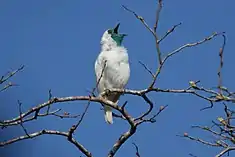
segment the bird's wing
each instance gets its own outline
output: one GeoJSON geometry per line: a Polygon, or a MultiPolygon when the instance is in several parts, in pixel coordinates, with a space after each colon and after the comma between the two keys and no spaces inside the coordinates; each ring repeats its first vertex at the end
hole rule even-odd
{"type": "MultiPolygon", "coordinates": [[[[105,84],[104,86],[108,89],[116,88],[117,89],[123,89],[127,83],[127,82],[129,78],[130,73],[129,68],[129,64],[117,62],[113,62],[109,60],[107,61],[107,65],[104,72],[105,80],[105,84]]],[[[119,93],[113,93],[109,95],[108,98],[110,101],[117,102],[121,94],[119,93]]]]}
{"type": "Polygon", "coordinates": [[[105,82],[107,87],[105,87],[110,89],[113,88],[124,88],[127,83],[127,82],[129,78],[129,65],[125,63],[119,62],[114,62],[110,60],[108,60],[107,63],[104,73],[105,79],[106,77],[106,82],[105,82]]]}
{"type": "Polygon", "coordinates": [[[106,58],[103,56],[99,55],[95,63],[95,67],[96,81],[98,84],[98,89],[99,93],[103,92],[105,90],[104,81],[104,72],[106,65],[106,58]]]}
{"type": "Polygon", "coordinates": [[[102,67],[104,67],[104,62],[102,58],[98,57],[95,63],[95,69],[96,79],[98,82],[98,78],[99,79],[102,72],[102,67]]]}

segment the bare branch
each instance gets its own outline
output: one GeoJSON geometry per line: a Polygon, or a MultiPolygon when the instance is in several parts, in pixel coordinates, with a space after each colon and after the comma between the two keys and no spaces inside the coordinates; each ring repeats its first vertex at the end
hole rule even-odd
{"type": "Polygon", "coordinates": [[[220,157],[224,155],[224,154],[229,152],[230,151],[235,150],[235,147],[228,147],[226,148],[214,157],[220,157]]]}
{"type": "Polygon", "coordinates": [[[4,83],[5,82],[12,77],[17,73],[22,70],[23,70],[24,66],[25,65],[22,66],[16,70],[12,72],[10,72],[6,75],[8,76],[2,76],[0,79],[0,84],[4,83]]]}
{"type": "Polygon", "coordinates": [[[177,136],[186,138],[191,140],[196,141],[205,145],[217,147],[219,147],[224,146],[219,143],[212,143],[207,141],[201,140],[203,139],[192,137],[194,136],[189,136],[188,133],[184,133],[184,135],[183,136],[179,135],[177,135],[177,136]]]}
{"type": "Polygon", "coordinates": [[[153,29],[156,35],[156,31],[157,29],[160,16],[160,14],[162,7],[162,0],[158,0],[158,7],[156,13],[156,18],[154,26],[154,29],[153,29]]]}
{"type": "Polygon", "coordinates": [[[112,114],[114,117],[119,118],[125,120],[127,119],[122,115],[116,114],[117,113],[112,113],[112,114]]]}
{"type": "Polygon", "coordinates": [[[106,100],[102,98],[97,97],[83,96],[69,96],[71,97],[67,97],[57,98],[55,97],[48,101],[43,103],[44,104],[39,104],[39,105],[32,108],[26,112],[24,113],[22,113],[22,115],[17,117],[10,120],[6,120],[0,123],[0,126],[4,126],[2,125],[7,124],[17,122],[19,121],[20,123],[20,119],[30,115],[30,114],[35,113],[35,120],[38,115],[39,110],[52,104],[63,102],[65,102],[81,100],[91,101],[103,103],[107,105],[111,106],[115,108],[117,108],[117,105],[112,102],[108,100],[106,100]]]}
{"type": "MultiPolygon", "coordinates": [[[[65,112],[62,114],[57,114],[54,112],[59,111],[62,109],[58,109],[52,112],[49,112],[48,115],[50,115],[58,117],[62,119],[65,118],[76,118],[80,116],[81,115],[70,115],[70,113],[66,112],[65,112]]],[[[39,116],[43,115],[41,114],[37,115],[39,116]]],[[[44,115],[45,117],[45,114],[44,115]]]]}
{"type": "Polygon", "coordinates": [[[125,110],[125,108],[128,102],[126,100],[122,106],[121,105],[122,110],[125,110]]]}
{"type": "Polygon", "coordinates": [[[101,79],[103,76],[104,71],[106,67],[107,61],[108,60],[105,60],[104,65],[101,72],[100,76],[96,83],[96,85],[93,89],[91,93],[92,93],[93,96],[96,89],[97,89],[101,79]]]}
{"type": "Polygon", "coordinates": [[[27,136],[30,137],[26,129],[23,125],[23,121],[21,116],[22,114],[22,108],[21,110],[22,103],[18,100],[19,109],[20,119],[20,124],[24,131],[27,136]]]}
{"type": "Polygon", "coordinates": [[[121,107],[117,106],[116,110],[118,110],[125,118],[128,122],[130,126],[130,130],[125,133],[121,135],[112,148],[109,152],[108,155],[108,157],[113,157],[116,153],[127,140],[136,132],[137,126],[137,125],[132,117],[128,113],[125,109],[125,105],[127,103],[124,103],[124,105],[121,107]]]}
{"type": "Polygon", "coordinates": [[[151,71],[143,62],[139,61],[139,63],[143,66],[146,71],[148,71],[149,74],[153,77],[154,77],[154,75],[151,71]]]}
{"type": "Polygon", "coordinates": [[[61,118],[61,119],[66,118],[76,118],[80,115],[70,115],[70,113],[65,112],[62,114],[57,114],[60,110],[61,112],[61,109],[57,109],[48,113],[47,112],[42,114],[38,113],[33,116],[29,117],[30,118],[23,119],[23,118],[14,122],[6,123],[3,121],[2,123],[0,120],[0,126],[2,126],[2,128],[9,126],[16,125],[21,124],[19,123],[24,123],[38,119],[36,118],[39,117],[54,116],[61,118]]]}
{"type": "Polygon", "coordinates": [[[146,28],[150,31],[153,36],[155,37],[155,33],[154,32],[148,25],[145,21],[143,17],[138,15],[138,14],[130,9],[123,5],[121,6],[127,11],[131,13],[139,20],[140,20],[145,27],[146,28]]]}
{"type": "Polygon", "coordinates": [[[154,105],[150,99],[144,94],[143,93],[142,97],[149,105],[149,109],[139,117],[135,119],[135,121],[142,120],[145,116],[149,115],[149,114],[152,110],[154,105]]]}
{"type": "MultiPolygon", "coordinates": [[[[48,92],[49,97],[48,100],[51,100],[52,98],[52,93],[51,88],[48,92]]],[[[48,104],[47,113],[49,113],[50,108],[50,104],[49,106],[48,104]]]]}
{"type": "Polygon", "coordinates": [[[153,28],[154,32],[155,36],[154,34],[156,46],[158,58],[159,66],[162,64],[162,61],[160,48],[159,41],[158,43],[159,39],[158,41],[157,29],[159,21],[161,9],[162,9],[162,0],[158,0],[158,7],[156,13],[156,20],[154,26],[154,30],[153,28]]]}
{"type": "Polygon", "coordinates": [[[192,157],[197,157],[197,156],[191,153],[189,155],[192,157]]]}
{"type": "Polygon", "coordinates": [[[211,36],[204,38],[204,39],[197,42],[193,43],[186,44],[178,48],[167,55],[163,60],[164,63],[169,57],[170,57],[180,52],[186,48],[192,47],[203,44],[204,43],[212,39],[217,36],[222,34],[223,36],[223,31],[222,33],[218,33],[217,32],[213,33],[211,36]]]}
{"type": "Polygon", "coordinates": [[[137,145],[133,142],[132,144],[135,146],[136,151],[136,155],[137,157],[141,157],[139,153],[139,149],[137,145]]]}
{"type": "Polygon", "coordinates": [[[169,35],[173,32],[174,32],[175,29],[183,23],[179,23],[179,24],[174,25],[172,28],[167,31],[163,37],[158,40],[158,44],[159,44],[169,35]]]}
{"type": "Polygon", "coordinates": [[[155,123],[156,121],[156,119],[155,118],[163,111],[169,106],[167,105],[163,106],[160,106],[160,107],[157,113],[155,114],[151,117],[147,119],[141,119],[137,121],[137,125],[139,125],[145,122],[155,123]]]}
{"type": "Polygon", "coordinates": [[[212,35],[206,38],[204,38],[204,39],[194,43],[189,43],[184,45],[169,53],[168,54],[162,61],[162,64],[160,64],[154,76],[155,76],[150,85],[149,88],[152,88],[154,85],[158,76],[159,75],[164,64],[169,58],[185,49],[185,48],[194,47],[202,44],[210,40],[219,35],[224,34],[222,33],[213,33],[212,35]]]}
{"type": "MultiPolygon", "coordinates": [[[[91,100],[89,99],[84,111],[76,125],[73,125],[69,130],[69,134],[68,139],[69,141],[73,139],[72,138],[73,134],[78,127],[82,122],[87,112],[90,105],[91,100]]],[[[96,83],[96,85],[93,89],[90,96],[89,97],[90,99],[92,95],[93,96],[96,89],[97,89],[101,79],[103,76],[104,71],[106,67],[107,61],[108,60],[105,60],[104,65],[101,72],[100,76],[96,83]]]]}
{"type": "MultiPolygon", "coordinates": [[[[45,135],[45,134],[56,135],[64,136],[64,137],[68,138],[69,134],[70,133],[64,132],[63,132],[52,130],[40,130],[42,131],[32,133],[27,136],[28,135],[18,137],[4,142],[0,142],[0,147],[2,147],[19,141],[27,139],[34,138],[38,136],[45,135]]],[[[69,141],[73,144],[85,155],[88,157],[92,157],[92,154],[83,146],[79,143],[73,138],[69,141]]]]}
{"type": "Polygon", "coordinates": [[[108,157],[113,157],[122,145],[135,133],[137,128],[136,127],[136,126],[132,127],[131,126],[130,130],[120,136],[120,137],[114,145],[113,147],[109,152],[108,157]]]}
{"type": "Polygon", "coordinates": [[[220,133],[211,129],[212,128],[199,126],[195,125],[197,126],[192,126],[192,128],[199,128],[205,131],[207,131],[215,135],[223,138],[224,139],[229,139],[230,141],[230,137],[227,136],[222,134],[223,133],[220,133]]]}
{"type": "Polygon", "coordinates": [[[85,114],[86,114],[88,109],[90,105],[90,101],[89,100],[84,111],[82,115],[81,116],[80,120],[78,121],[76,125],[74,125],[70,128],[69,133],[68,140],[71,140],[72,139],[72,135],[74,132],[76,130],[83,120],[85,116],[85,114]]]}
{"type": "Polygon", "coordinates": [[[184,134],[184,138],[185,137],[191,140],[197,141],[206,145],[218,147],[224,148],[223,149],[220,153],[215,156],[218,157],[219,157],[233,150],[235,150],[235,145],[234,147],[235,141],[235,136],[234,132],[235,132],[234,126],[232,126],[231,121],[234,117],[233,118],[233,114],[235,114],[235,112],[229,109],[227,105],[224,102],[224,110],[226,118],[220,117],[217,118],[217,121],[219,121],[219,123],[212,121],[213,125],[212,127],[202,126],[191,126],[194,128],[198,128],[208,132],[209,133],[211,133],[211,135],[215,136],[216,140],[216,141],[212,143],[210,142],[205,141],[199,138],[197,138],[190,136],[189,137],[187,133],[184,134]],[[233,145],[230,145],[231,144],[233,145]]]}
{"type": "Polygon", "coordinates": [[[9,88],[13,86],[17,86],[17,85],[10,82],[8,82],[1,90],[0,88],[0,92],[2,92],[9,88]]]}
{"type": "Polygon", "coordinates": [[[218,71],[217,75],[218,73],[218,87],[220,90],[220,94],[222,94],[222,88],[221,90],[222,84],[222,78],[221,71],[223,67],[223,54],[226,43],[226,38],[225,34],[221,35],[223,36],[223,44],[221,48],[220,47],[219,55],[220,59],[220,63],[218,71]]]}

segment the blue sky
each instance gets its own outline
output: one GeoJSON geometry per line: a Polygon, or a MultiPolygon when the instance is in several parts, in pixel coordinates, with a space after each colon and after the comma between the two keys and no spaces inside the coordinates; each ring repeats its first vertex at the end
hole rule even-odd
{"type": "MultiPolygon", "coordinates": [[[[88,0],[84,1],[42,0],[38,1],[34,0],[13,1],[1,0],[0,5],[0,50],[1,54],[0,71],[1,75],[20,66],[25,65],[24,71],[16,75],[11,81],[20,85],[0,94],[0,119],[9,119],[19,114],[17,100],[22,101],[24,110],[48,100],[48,90],[51,89],[54,96],[88,95],[88,91],[95,86],[94,62],[100,50],[99,44],[101,36],[105,30],[120,22],[120,31],[128,34],[124,41],[124,45],[128,48],[131,70],[131,77],[127,87],[133,89],[142,89],[149,85],[151,78],[138,62],[140,60],[154,71],[157,65],[157,59],[154,41],[151,35],[135,17],[124,10],[120,5],[124,4],[145,18],[149,25],[153,26],[155,18],[156,1],[110,1],[106,0],[94,1],[88,0]]],[[[139,127],[137,133],[118,151],[117,156],[135,156],[135,149],[131,143],[135,142],[139,147],[141,156],[162,156],[167,157],[176,156],[187,157],[189,153],[199,156],[214,156],[219,150],[177,137],[176,135],[186,132],[195,136],[203,137],[209,140],[214,140],[214,137],[201,131],[189,128],[192,124],[210,125],[212,120],[222,115],[222,105],[218,104],[212,109],[204,111],[198,111],[209,104],[193,96],[180,94],[149,94],[151,99],[155,104],[155,110],[162,105],[169,105],[167,109],[157,118],[157,122],[153,124],[146,124],[139,127]]],[[[164,7],[161,13],[158,32],[162,35],[175,24],[182,22],[181,26],[161,44],[161,50],[164,55],[183,44],[200,40],[216,31],[220,32],[225,31],[227,35],[227,44],[225,50],[223,76],[223,83],[231,89],[235,90],[234,82],[235,76],[232,71],[235,56],[233,52],[235,36],[235,24],[232,17],[235,13],[234,7],[235,1],[205,1],[201,0],[193,1],[183,0],[179,1],[164,1],[164,7]]],[[[203,87],[215,87],[217,83],[217,71],[219,64],[218,52],[223,39],[219,37],[214,40],[195,48],[190,48],[170,59],[165,66],[155,85],[160,88],[175,88],[180,89],[188,87],[189,80],[201,80],[203,87]]],[[[127,130],[128,126],[126,122],[116,119],[111,126],[106,124],[99,104],[92,103],[83,123],[76,132],[75,137],[96,156],[105,156],[121,134],[127,130]]],[[[62,137],[49,136],[45,135],[34,139],[20,142],[0,149],[0,153],[10,156],[29,156],[38,157],[43,156],[74,157],[82,154],[77,149],[62,137]]],[[[76,121],[76,119],[60,119],[51,117],[42,119],[24,125],[30,133],[44,128],[63,131],[67,131],[76,121]]],[[[123,96],[119,102],[128,101],[128,109],[131,114],[136,115],[146,109],[146,105],[140,98],[132,96],[123,96]]],[[[54,109],[60,108],[72,114],[81,114],[87,102],[73,102],[53,105],[54,109]]],[[[21,127],[11,127],[0,131],[1,140],[25,134],[21,127]]]]}

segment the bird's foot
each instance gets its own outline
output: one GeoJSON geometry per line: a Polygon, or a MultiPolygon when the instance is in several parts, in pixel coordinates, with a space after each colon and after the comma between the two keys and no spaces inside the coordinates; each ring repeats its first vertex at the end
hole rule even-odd
{"type": "Polygon", "coordinates": [[[112,92],[108,89],[106,89],[99,95],[102,97],[108,97],[111,93],[112,92]]]}
{"type": "Polygon", "coordinates": [[[104,94],[106,97],[110,95],[111,93],[112,92],[108,89],[105,89],[104,92],[104,94]]]}

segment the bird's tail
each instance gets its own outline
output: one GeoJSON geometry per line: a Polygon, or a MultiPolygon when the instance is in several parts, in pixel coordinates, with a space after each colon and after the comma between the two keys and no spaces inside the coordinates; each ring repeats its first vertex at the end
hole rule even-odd
{"type": "Polygon", "coordinates": [[[105,118],[105,121],[109,124],[113,124],[112,110],[112,108],[108,106],[105,105],[104,108],[105,116],[104,114],[105,118]]]}

